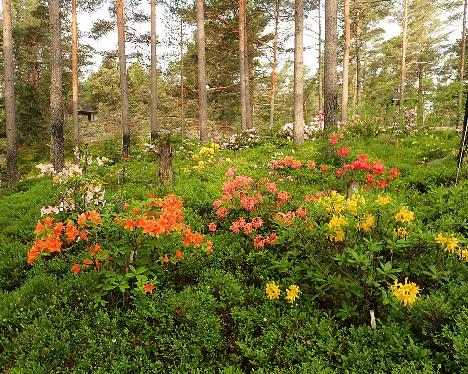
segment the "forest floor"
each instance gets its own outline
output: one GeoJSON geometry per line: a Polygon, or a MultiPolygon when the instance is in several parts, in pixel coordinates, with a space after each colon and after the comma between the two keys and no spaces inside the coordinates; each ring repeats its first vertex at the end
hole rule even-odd
{"type": "Polygon", "coordinates": [[[117,142],[108,141],[88,146],[81,172],[63,176],[40,176],[34,166],[41,154],[22,151],[24,178],[14,191],[0,191],[0,367],[6,373],[82,372],[107,373],[173,372],[178,373],[459,373],[468,371],[468,207],[468,176],[465,166],[456,185],[455,157],[459,141],[457,133],[432,132],[396,139],[383,135],[373,137],[346,133],[343,139],[318,139],[297,147],[288,142],[271,139],[240,150],[222,150],[213,145],[202,148],[191,142],[175,142],[174,181],[172,188],[158,186],[156,157],[150,148],[136,144],[128,161],[122,160],[117,142]],[[75,210],[41,216],[41,209],[65,203],[73,202],[75,210]],[[368,187],[347,199],[349,182],[368,187]]]}

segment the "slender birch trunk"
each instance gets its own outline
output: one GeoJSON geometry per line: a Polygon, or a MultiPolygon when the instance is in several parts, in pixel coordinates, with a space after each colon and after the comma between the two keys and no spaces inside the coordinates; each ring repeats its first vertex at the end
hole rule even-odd
{"type": "Polygon", "coordinates": [[[404,103],[405,85],[406,63],[407,41],[408,16],[408,0],[403,0],[403,17],[402,38],[401,61],[400,92],[400,116],[402,116],[404,111],[404,103]]]}
{"type": "Polygon", "coordinates": [[[464,0],[464,5],[463,19],[462,32],[461,45],[460,62],[459,73],[460,89],[459,96],[458,111],[460,120],[459,123],[460,127],[461,127],[463,120],[462,116],[463,100],[464,95],[463,94],[465,75],[465,68],[466,62],[465,64],[466,46],[466,25],[468,6],[468,0],[464,0]]]}
{"type": "Polygon", "coordinates": [[[181,107],[181,119],[180,117],[181,125],[181,135],[183,139],[186,137],[185,111],[185,102],[184,69],[184,46],[183,23],[183,19],[184,18],[180,17],[180,73],[181,85],[180,89],[181,107]]]}
{"type": "Polygon", "coordinates": [[[322,55],[322,38],[321,5],[321,0],[318,0],[318,69],[319,91],[319,111],[323,112],[323,100],[324,102],[323,95],[323,78],[322,55]]]}

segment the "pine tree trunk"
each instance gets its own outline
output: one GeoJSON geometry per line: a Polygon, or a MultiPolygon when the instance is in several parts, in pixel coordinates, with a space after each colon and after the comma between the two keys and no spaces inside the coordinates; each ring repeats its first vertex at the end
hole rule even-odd
{"type": "MultiPolygon", "coordinates": [[[[244,20],[245,21],[244,28],[244,53],[245,73],[246,71],[245,78],[245,83],[246,105],[246,123],[247,129],[252,128],[253,124],[252,116],[253,108],[253,91],[251,88],[251,81],[250,77],[254,75],[250,68],[249,54],[248,41],[247,16],[246,10],[244,20]]],[[[246,2],[249,0],[245,0],[246,2]]]]}
{"type": "Polygon", "coordinates": [[[183,50],[184,45],[183,24],[183,19],[181,15],[180,20],[180,76],[181,84],[180,88],[181,110],[181,119],[180,117],[181,125],[181,137],[184,139],[186,136],[185,112],[185,97],[184,74],[184,48],[183,50]]]}
{"type": "Polygon", "coordinates": [[[202,144],[206,144],[208,141],[207,112],[207,98],[206,77],[205,54],[205,41],[204,18],[204,0],[196,0],[197,20],[197,34],[198,56],[198,75],[199,97],[199,111],[200,133],[200,140],[202,144]]]}
{"type": "Polygon", "coordinates": [[[239,43],[240,85],[241,118],[241,129],[244,130],[248,128],[247,119],[247,114],[248,110],[247,103],[247,98],[248,94],[246,85],[247,81],[246,76],[249,73],[246,69],[247,64],[245,60],[246,56],[245,49],[246,44],[245,41],[246,32],[245,34],[245,28],[246,20],[245,22],[246,10],[246,0],[239,0],[239,43]]]}
{"type": "Polygon", "coordinates": [[[304,65],[303,60],[303,31],[304,9],[304,0],[295,0],[295,41],[294,64],[294,144],[302,144],[304,141],[304,86],[303,69],[304,65]]]}
{"type": "Polygon", "coordinates": [[[62,74],[63,70],[62,61],[61,30],[60,9],[60,0],[48,0],[49,10],[50,33],[51,49],[51,75],[50,94],[51,128],[51,158],[55,171],[61,171],[64,166],[64,116],[63,109],[62,74]]]}
{"type": "Polygon", "coordinates": [[[337,119],[337,103],[338,99],[337,86],[337,74],[336,70],[337,62],[337,0],[325,0],[325,43],[324,66],[324,121],[325,129],[332,129],[336,127],[337,119]]]}
{"type": "Polygon", "coordinates": [[[79,107],[79,94],[78,71],[78,36],[77,13],[77,0],[72,0],[72,28],[71,32],[72,44],[72,51],[71,57],[72,61],[72,102],[73,120],[73,124],[74,144],[75,150],[79,155],[80,149],[80,128],[78,111],[79,107]]]}
{"type": "Polygon", "coordinates": [[[157,41],[156,24],[157,20],[156,7],[156,0],[151,0],[151,141],[154,142],[157,140],[158,136],[157,108],[157,77],[157,41]]]}
{"type": "Polygon", "coordinates": [[[458,111],[460,120],[459,123],[459,127],[461,127],[463,120],[462,112],[464,87],[465,74],[465,70],[466,62],[465,64],[466,46],[466,24],[468,8],[468,0],[464,0],[463,22],[462,29],[461,48],[460,59],[459,76],[460,86],[458,111]]]}
{"type": "Polygon", "coordinates": [[[408,15],[408,0],[403,0],[403,16],[402,39],[401,59],[400,76],[400,117],[403,117],[404,107],[405,82],[406,66],[407,39],[408,15]]]}
{"type": "Polygon", "coordinates": [[[356,72],[355,105],[359,105],[360,101],[361,85],[362,80],[361,67],[361,49],[362,45],[361,36],[361,13],[358,8],[357,15],[356,35],[355,38],[355,50],[356,68],[356,72]]]}
{"type": "Polygon", "coordinates": [[[121,125],[122,129],[123,151],[124,158],[128,158],[130,151],[130,135],[129,114],[128,91],[128,87],[126,67],[125,37],[124,1],[124,0],[117,0],[117,19],[118,39],[120,80],[121,100],[121,125]]]}
{"type": "Polygon", "coordinates": [[[420,63],[418,67],[418,107],[417,116],[419,125],[424,125],[425,114],[424,111],[424,83],[423,85],[424,77],[424,73],[425,67],[424,63],[420,63]]]}
{"type": "Polygon", "coordinates": [[[319,112],[323,112],[323,77],[322,56],[322,38],[321,5],[321,0],[318,0],[318,66],[319,100],[319,112]]]}
{"type": "Polygon", "coordinates": [[[350,50],[351,40],[350,17],[350,0],[344,0],[344,18],[345,30],[344,34],[345,42],[344,46],[343,69],[343,76],[341,117],[341,121],[347,121],[348,115],[349,86],[349,64],[350,50]]]}
{"type": "Polygon", "coordinates": [[[159,140],[157,152],[159,160],[159,164],[158,179],[159,185],[172,186],[173,180],[173,154],[171,141],[170,136],[165,136],[159,140]]]}
{"type": "Polygon", "coordinates": [[[8,185],[13,188],[18,180],[18,172],[17,168],[18,156],[17,133],[16,124],[16,107],[14,85],[13,45],[12,40],[11,0],[3,0],[3,48],[4,70],[4,91],[5,107],[6,125],[7,147],[7,159],[8,185]]]}
{"type": "Polygon", "coordinates": [[[271,83],[270,106],[270,114],[269,129],[273,129],[272,128],[274,124],[275,114],[276,87],[276,76],[277,62],[278,44],[279,14],[280,10],[281,0],[276,0],[275,11],[275,27],[274,31],[273,52],[273,59],[271,77],[271,83]]]}

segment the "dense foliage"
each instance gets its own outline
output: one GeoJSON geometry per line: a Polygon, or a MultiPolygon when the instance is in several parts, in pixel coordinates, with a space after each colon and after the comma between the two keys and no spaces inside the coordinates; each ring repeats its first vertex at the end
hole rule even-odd
{"type": "Polygon", "coordinates": [[[71,164],[59,174],[43,163],[38,169],[14,191],[0,196],[0,331],[0,365],[8,372],[240,372],[315,373],[351,372],[406,373],[464,372],[468,355],[467,264],[467,193],[466,170],[459,185],[454,185],[456,171],[451,157],[459,140],[449,133],[421,133],[397,141],[385,135],[363,137],[352,128],[342,133],[312,141],[297,149],[281,138],[262,139],[241,150],[223,150],[216,144],[200,148],[186,142],[176,143],[175,184],[171,192],[156,186],[156,167],[150,145],[123,161],[111,148],[96,147],[81,156],[79,165],[71,164]]]}

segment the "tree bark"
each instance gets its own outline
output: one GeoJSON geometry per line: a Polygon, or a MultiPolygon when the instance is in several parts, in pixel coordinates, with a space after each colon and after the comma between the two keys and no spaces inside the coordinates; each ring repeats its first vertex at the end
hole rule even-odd
{"type": "Polygon", "coordinates": [[[17,168],[18,156],[17,133],[16,124],[16,108],[14,84],[13,46],[12,37],[11,0],[2,0],[3,10],[3,48],[4,70],[4,91],[5,107],[6,125],[7,147],[7,159],[8,185],[13,188],[18,180],[18,172],[17,168]]]}
{"type": "Polygon", "coordinates": [[[356,70],[356,75],[355,98],[355,103],[357,106],[360,102],[361,86],[362,79],[361,64],[361,50],[362,46],[361,35],[361,13],[359,9],[357,11],[357,19],[355,41],[355,48],[356,70]]]}
{"type": "Polygon", "coordinates": [[[157,152],[159,160],[159,164],[158,179],[159,185],[172,186],[173,180],[173,153],[171,141],[170,136],[165,136],[159,140],[158,144],[158,148],[157,152]]]}
{"type": "Polygon", "coordinates": [[[304,0],[295,0],[295,41],[294,64],[294,144],[302,144],[304,141],[304,86],[303,69],[304,65],[303,60],[303,31],[304,9],[304,0]]]}
{"type": "Polygon", "coordinates": [[[60,0],[48,0],[49,10],[50,33],[51,53],[51,73],[50,96],[51,126],[51,158],[55,171],[61,171],[64,166],[64,117],[63,108],[62,75],[63,71],[62,60],[61,22],[60,15],[60,0]]]}
{"type": "Polygon", "coordinates": [[[322,57],[322,38],[321,5],[321,0],[318,0],[318,70],[319,92],[319,112],[323,112],[323,78],[322,57]]]}
{"type": "Polygon", "coordinates": [[[458,125],[462,126],[461,125],[463,121],[462,113],[463,97],[465,74],[465,68],[466,62],[465,64],[466,46],[466,22],[468,9],[468,0],[464,0],[463,22],[462,29],[461,48],[460,59],[459,76],[460,86],[458,111],[460,120],[458,125]]]}
{"type": "MultiPolygon", "coordinates": [[[[251,88],[251,81],[250,77],[254,75],[253,68],[251,71],[250,66],[249,56],[248,39],[247,16],[247,9],[245,9],[244,18],[244,55],[245,71],[246,73],[244,77],[245,79],[246,104],[246,125],[248,129],[252,128],[253,124],[252,114],[253,112],[253,91],[251,88]]],[[[244,0],[246,4],[248,0],[244,0]]]]}
{"type": "Polygon", "coordinates": [[[418,107],[417,116],[418,122],[420,125],[424,125],[425,116],[424,109],[424,104],[425,100],[424,95],[424,83],[423,85],[424,76],[425,64],[423,63],[419,63],[418,68],[418,107]]]}
{"type": "Polygon", "coordinates": [[[157,107],[157,77],[157,43],[156,24],[157,20],[156,9],[156,0],[151,0],[151,142],[155,142],[158,137],[157,107]]]}
{"type": "Polygon", "coordinates": [[[281,0],[276,0],[275,11],[275,27],[274,31],[273,52],[273,59],[271,77],[271,83],[270,106],[270,114],[269,129],[273,129],[272,128],[274,124],[275,114],[276,87],[276,78],[277,60],[278,44],[279,14],[280,10],[281,0]]]}
{"type": "Polygon", "coordinates": [[[240,75],[240,91],[241,113],[241,129],[244,130],[248,128],[247,115],[248,110],[247,103],[247,99],[248,93],[246,85],[247,83],[246,75],[248,74],[248,70],[246,70],[248,63],[245,62],[246,56],[245,49],[246,45],[245,38],[246,35],[245,30],[246,22],[245,18],[246,14],[246,0],[239,0],[239,53],[240,75]]]}
{"type": "Polygon", "coordinates": [[[402,39],[401,61],[400,86],[400,117],[403,116],[404,108],[405,81],[406,67],[407,38],[408,18],[408,0],[403,0],[403,16],[402,39]]]}
{"type": "Polygon", "coordinates": [[[337,103],[338,99],[337,86],[337,74],[336,70],[337,62],[337,0],[325,0],[325,43],[324,66],[324,121],[325,129],[332,129],[336,127],[337,118],[337,103]]]}
{"type": "Polygon", "coordinates": [[[73,124],[74,144],[75,150],[79,155],[80,149],[80,128],[78,111],[79,107],[79,94],[78,71],[78,36],[77,13],[77,0],[72,0],[72,28],[71,32],[72,44],[72,53],[71,57],[72,61],[72,102],[73,120],[73,124]]]}
{"type": "Polygon", "coordinates": [[[117,14],[118,43],[119,55],[120,84],[121,96],[121,125],[122,131],[123,153],[124,158],[128,158],[130,151],[130,135],[129,114],[128,91],[128,85],[126,67],[125,37],[124,1],[124,0],[117,0],[116,6],[117,14]]]}
{"type": "Polygon", "coordinates": [[[180,81],[181,79],[180,85],[181,113],[181,119],[180,117],[181,125],[181,136],[183,139],[186,137],[185,110],[185,97],[184,74],[184,52],[183,48],[184,46],[183,23],[183,19],[181,15],[180,20],[180,81]]]}
{"type": "Polygon", "coordinates": [[[341,120],[345,122],[348,117],[348,111],[349,89],[349,63],[350,53],[351,39],[350,16],[350,0],[344,0],[344,26],[345,30],[344,35],[345,42],[344,46],[343,69],[342,101],[341,110],[341,120]]]}
{"type": "Polygon", "coordinates": [[[198,55],[198,75],[199,97],[199,111],[200,133],[200,140],[202,144],[206,144],[208,141],[207,112],[207,98],[206,77],[205,54],[205,41],[204,18],[204,0],[196,0],[197,20],[197,33],[198,55]]]}

